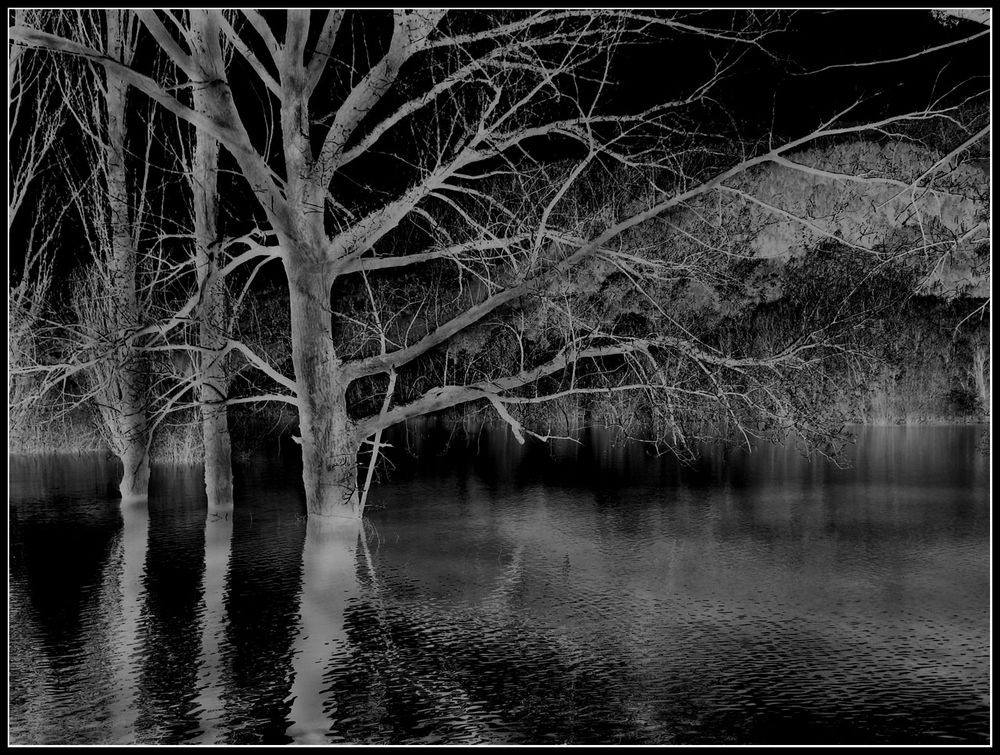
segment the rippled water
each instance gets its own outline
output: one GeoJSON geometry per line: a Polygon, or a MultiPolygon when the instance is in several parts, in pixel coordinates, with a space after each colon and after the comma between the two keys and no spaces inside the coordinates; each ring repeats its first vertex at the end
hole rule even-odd
{"type": "Polygon", "coordinates": [[[235,514],[208,517],[196,469],[157,468],[148,505],[122,505],[114,499],[114,471],[104,460],[12,460],[10,486],[10,739],[16,743],[566,743],[985,743],[989,735],[989,471],[976,428],[885,428],[861,433],[852,470],[806,462],[785,448],[715,456],[690,471],[595,436],[589,448],[521,448],[500,435],[484,436],[473,458],[423,456],[418,469],[400,464],[391,480],[373,491],[365,536],[306,523],[293,467],[263,463],[239,472],[235,514]]]}

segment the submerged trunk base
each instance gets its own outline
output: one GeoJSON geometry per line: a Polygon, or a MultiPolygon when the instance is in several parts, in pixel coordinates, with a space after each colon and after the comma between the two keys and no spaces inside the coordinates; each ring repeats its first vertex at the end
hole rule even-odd
{"type": "Polygon", "coordinates": [[[120,495],[123,501],[136,501],[148,499],[148,495],[150,472],[149,459],[144,447],[140,449],[130,449],[122,456],[123,474],[119,487],[120,495]]]}
{"type": "Polygon", "coordinates": [[[340,480],[317,480],[307,488],[307,510],[310,517],[319,517],[325,519],[356,522],[362,518],[362,512],[355,480],[348,481],[340,480]]]}
{"type": "Polygon", "coordinates": [[[205,418],[203,422],[203,435],[205,452],[204,467],[204,480],[208,507],[212,512],[219,513],[231,511],[234,505],[230,439],[227,420],[224,413],[216,413],[205,418]]]}
{"type": "Polygon", "coordinates": [[[342,445],[334,452],[328,451],[324,454],[314,454],[310,464],[308,450],[304,448],[303,459],[303,478],[308,516],[334,520],[356,522],[362,518],[363,511],[360,502],[356,462],[356,452],[352,453],[342,445]],[[322,461],[330,458],[334,461],[322,461]]]}
{"type": "MultiPolygon", "coordinates": [[[[343,521],[358,521],[362,516],[357,487],[357,457],[360,443],[353,423],[348,416],[346,395],[351,379],[341,368],[331,335],[330,295],[332,280],[327,269],[318,264],[303,262],[317,257],[316,250],[296,249],[294,239],[288,239],[291,251],[286,259],[286,273],[289,279],[292,356],[295,369],[304,490],[308,515],[343,521]]],[[[303,229],[303,236],[309,236],[308,229],[303,229]]]]}

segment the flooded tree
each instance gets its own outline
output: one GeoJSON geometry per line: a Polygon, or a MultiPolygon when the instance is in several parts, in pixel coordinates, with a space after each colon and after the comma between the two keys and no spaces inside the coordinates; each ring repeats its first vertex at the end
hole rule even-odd
{"type": "MultiPolygon", "coordinates": [[[[961,157],[987,137],[986,92],[965,81],[941,93],[929,85],[923,97],[871,103],[849,91],[808,124],[749,124],[734,118],[726,99],[740,96],[729,84],[741,64],[765,49],[787,21],[780,13],[699,13],[561,9],[536,11],[135,11],[152,54],[134,60],[80,38],[18,24],[10,30],[14,42],[92,61],[103,67],[109,80],[132,88],[195,127],[202,150],[192,172],[205,190],[213,184],[209,141],[223,146],[257,201],[242,222],[248,236],[212,245],[207,197],[198,226],[201,279],[198,294],[178,308],[175,321],[203,312],[200,353],[211,364],[236,351],[273,380],[273,392],[238,399],[290,402],[298,412],[306,503],[310,515],[356,519],[364,512],[357,457],[367,447],[378,453],[383,429],[414,417],[475,403],[490,406],[517,436],[552,437],[548,429],[529,428],[523,408],[573,398],[633,396],[652,414],[651,430],[673,445],[689,442],[682,415],[713,411],[746,438],[791,431],[813,444],[831,436],[836,427],[798,387],[800,376],[851,350],[837,335],[853,324],[848,317],[814,324],[784,341],[729,343],[700,333],[679,315],[679,299],[700,287],[708,297],[740,277],[733,260],[794,254],[801,245],[828,241],[882,260],[920,262],[980,243],[989,234],[961,157]],[[280,260],[289,300],[292,375],[216,327],[215,282],[245,264],[280,260]],[[909,162],[877,145],[912,142],[919,127],[956,126],[909,162]],[[642,81],[623,97],[623,81],[650,77],[649,68],[628,60],[652,49],[682,75],[642,81]],[[162,74],[153,61],[168,62],[172,75],[162,74]],[[826,152],[852,142],[869,146],[826,152]],[[195,90],[193,103],[177,90],[195,90]]],[[[206,465],[224,467],[222,414],[205,412],[206,465]]],[[[221,375],[209,371],[202,383],[202,406],[230,406],[221,375]]],[[[132,297],[127,282],[117,294],[126,313],[132,297]]]]}
{"type": "MultiPolygon", "coordinates": [[[[148,182],[140,180],[137,190],[127,172],[130,146],[127,123],[133,105],[128,85],[110,69],[103,69],[94,76],[64,77],[64,96],[84,136],[85,165],[79,182],[89,187],[71,198],[85,232],[93,261],[77,274],[71,303],[78,325],[65,339],[76,346],[70,360],[77,362],[85,395],[93,399],[101,419],[103,436],[123,467],[119,490],[123,499],[142,499],[148,495],[151,431],[149,416],[149,373],[137,340],[133,335],[147,315],[149,296],[139,280],[139,239],[149,208],[147,201],[148,182]]],[[[109,58],[127,66],[135,55],[139,29],[131,15],[124,11],[109,11],[99,25],[82,15],[66,19],[72,33],[87,40],[109,58]]],[[[139,175],[149,176],[148,168],[139,175]]]]}
{"type": "MultiPolygon", "coordinates": [[[[176,124],[163,124],[112,72],[77,61],[72,65],[54,66],[48,76],[33,74],[41,89],[24,98],[13,84],[11,92],[35,105],[35,117],[59,102],[45,128],[27,132],[36,136],[17,171],[13,217],[27,192],[27,186],[54,143],[61,145],[69,132],[78,149],[62,149],[54,162],[72,191],[59,203],[61,214],[74,213],[93,261],[74,273],[68,299],[72,313],[53,313],[54,320],[40,318],[51,282],[57,223],[37,242],[33,232],[21,279],[10,297],[17,321],[15,351],[21,354],[30,335],[34,352],[30,358],[12,359],[16,385],[21,386],[27,374],[31,387],[19,390],[25,398],[12,402],[21,408],[59,392],[64,411],[91,402],[97,410],[103,439],[125,467],[119,490],[124,500],[147,496],[150,452],[157,426],[173,412],[190,407],[178,401],[193,387],[201,411],[207,494],[212,508],[232,506],[232,481],[226,408],[225,317],[223,282],[217,277],[218,169],[218,144],[204,132],[156,134],[176,124]],[[171,188],[163,189],[171,172],[183,174],[189,194],[186,210],[167,219],[161,210],[171,188]],[[194,272],[197,305],[188,313],[169,312],[157,320],[186,277],[188,267],[194,272]],[[193,343],[186,336],[171,342],[167,334],[188,322],[198,331],[193,343]],[[190,239],[190,260],[170,252],[170,244],[190,239]],[[75,128],[59,131],[68,119],[75,128]]],[[[134,60],[138,26],[133,14],[101,16],[53,12],[39,19],[39,26],[64,30],[125,64],[134,60]]],[[[27,78],[17,72],[25,48],[14,47],[14,79],[27,78]]],[[[195,109],[202,107],[197,89],[190,98],[195,109]]],[[[204,20],[194,13],[196,31],[204,20]]],[[[29,50],[33,64],[40,53],[29,50]]]]}
{"type": "MultiPolygon", "coordinates": [[[[205,129],[196,129],[190,178],[193,200],[197,277],[200,305],[196,318],[198,325],[198,351],[197,368],[204,454],[205,484],[209,505],[215,507],[231,506],[233,502],[231,448],[226,401],[228,395],[225,350],[227,330],[224,281],[219,279],[220,257],[215,251],[219,236],[218,159],[219,144],[205,129]]],[[[192,62],[200,73],[198,81],[215,80],[220,73],[214,68],[224,59],[218,29],[207,11],[192,9],[190,13],[192,62]]],[[[210,112],[205,89],[195,84],[192,88],[193,110],[200,113],[210,112]]]]}

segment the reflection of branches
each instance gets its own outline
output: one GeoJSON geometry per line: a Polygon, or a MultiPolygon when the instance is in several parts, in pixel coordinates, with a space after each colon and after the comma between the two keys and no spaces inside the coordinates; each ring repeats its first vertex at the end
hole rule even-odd
{"type": "Polygon", "coordinates": [[[368,541],[368,532],[361,532],[359,540],[366,570],[367,587],[375,607],[375,618],[379,625],[377,634],[381,642],[382,655],[375,670],[379,676],[391,674],[397,684],[402,681],[416,689],[436,707],[438,720],[449,721],[454,728],[459,721],[462,728],[454,733],[464,737],[472,736],[472,742],[488,741],[488,732],[468,710],[474,701],[468,689],[459,681],[451,679],[446,669],[432,671],[415,669],[406,656],[406,649],[399,646],[393,639],[393,617],[388,605],[389,600],[386,589],[380,580],[368,541]]]}

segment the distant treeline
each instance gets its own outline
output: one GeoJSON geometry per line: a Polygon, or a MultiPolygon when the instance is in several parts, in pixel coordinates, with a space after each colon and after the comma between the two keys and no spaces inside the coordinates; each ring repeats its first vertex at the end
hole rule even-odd
{"type": "MultiPolygon", "coordinates": [[[[989,420],[989,314],[987,300],[914,295],[863,323],[856,335],[867,351],[865,360],[832,360],[821,385],[811,381],[802,387],[842,422],[873,425],[971,423],[989,420]]],[[[649,430],[640,396],[596,393],[542,404],[526,404],[511,411],[551,436],[573,436],[592,426],[606,426],[636,437],[649,430]]],[[[10,453],[81,453],[105,449],[96,412],[80,405],[65,413],[52,400],[34,409],[31,419],[11,428],[10,453]]],[[[293,437],[298,434],[295,411],[282,404],[230,407],[234,454],[238,459],[296,453],[293,437]]],[[[710,329],[700,335],[706,340],[779,338],[801,326],[804,302],[791,295],[746,306],[741,311],[712,320],[710,329]]],[[[192,409],[179,412],[158,429],[151,454],[156,461],[196,462],[201,460],[201,438],[198,414],[192,409]]],[[[473,405],[446,413],[439,421],[466,435],[485,424],[502,423],[488,407],[473,405]]],[[[702,409],[699,416],[677,417],[684,432],[714,437],[725,434],[725,413],[702,409]]],[[[256,327],[265,321],[278,330],[284,302],[270,297],[260,307],[275,316],[257,318],[256,327]]],[[[816,259],[802,263],[810,268],[808,279],[822,286],[822,278],[815,277],[816,259]]],[[[786,287],[796,272],[789,268],[781,274],[786,287]]],[[[275,342],[271,352],[280,362],[281,343],[275,342]]]]}

